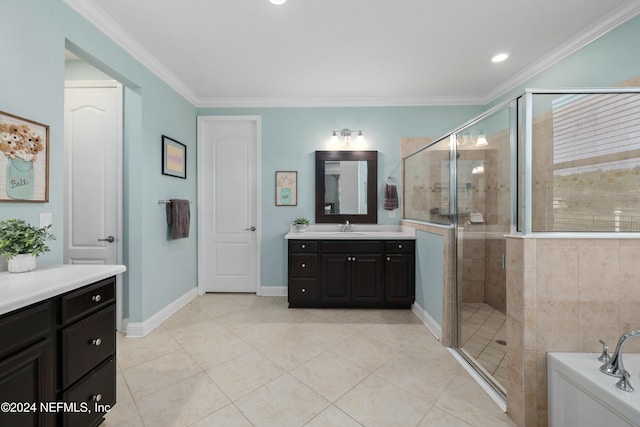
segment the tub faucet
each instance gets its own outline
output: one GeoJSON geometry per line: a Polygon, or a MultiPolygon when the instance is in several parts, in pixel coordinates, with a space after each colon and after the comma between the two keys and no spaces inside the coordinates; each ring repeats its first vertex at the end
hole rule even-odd
{"type": "Polygon", "coordinates": [[[603,364],[599,369],[605,374],[617,377],[623,377],[625,370],[623,364],[622,356],[623,348],[626,342],[630,339],[636,337],[640,337],[640,330],[633,330],[626,333],[621,336],[618,342],[614,353],[611,357],[609,361],[603,364]]]}

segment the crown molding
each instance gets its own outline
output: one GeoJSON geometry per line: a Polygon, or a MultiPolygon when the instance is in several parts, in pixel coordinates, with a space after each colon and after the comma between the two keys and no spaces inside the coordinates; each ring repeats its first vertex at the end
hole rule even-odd
{"type": "Polygon", "coordinates": [[[159,61],[114,20],[107,15],[90,0],[62,0],[71,8],[87,20],[182,96],[198,108],[250,108],[287,107],[372,107],[423,106],[484,105],[490,104],[534,77],[640,13],[640,2],[633,1],[609,14],[589,28],[570,39],[530,66],[513,76],[483,95],[477,96],[375,97],[332,97],[284,98],[203,97],[199,97],[181,80],[159,61]]]}
{"type": "Polygon", "coordinates": [[[115,21],[111,17],[107,15],[90,0],[63,0],[68,6],[92,24],[149,70],[191,103],[197,106],[199,100],[196,94],[181,80],[160,62],[133,37],[115,21]]]}
{"type": "Polygon", "coordinates": [[[438,97],[416,97],[412,98],[406,97],[317,97],[295,98],[240,98],[236,97],[222,98],[214,97],[201,99],[197,107],[204,108],[265,108],[310,107],[397,107],[432,106],[481,105],[482,98],[478,97],[442,96],[438,97]]]}
{"type": "Polygon", "coordinates": [[[487,93],[482,100],[483,105],[486,105],[497,100],[508,93],[562,60],[566,58],[627,21],[640,14],[640,2],[633,1],[607,15],[601,20],[597,21],[594,25],[586,29],[574,37],[568,40],[533,64],[505,81],[487,93]]]}

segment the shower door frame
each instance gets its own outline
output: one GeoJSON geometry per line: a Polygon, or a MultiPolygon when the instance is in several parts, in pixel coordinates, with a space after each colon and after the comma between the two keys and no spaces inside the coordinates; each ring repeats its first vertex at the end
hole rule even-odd
{"type": "Polygon", "coordinates": [[[497,105],[471,120],[450,133],[451,140],[450,187],[450,194],[452,218],[452,224],[454,231],[454,285],[455,297],[453,307],[454,328],[452,328],[453,348],[482,378],[502,399],[506,400],[506,386],[499,383],[485,370],[479,362],[462,348],[459,343],[459,324],[460,320],[459,303],[461,294],[460,290],[458,258],[458,245],[461,238],[459,234],[459,222],[457,189],[458,185],[457,178],[457,158],[458,152],[457,145],[457,135],[484,120],[504,110],[508,110],[509,118],[509,136],[510,188],[510,207],[509,211],[510,223],[510,229],[508,234],[513,234],[517,229],[517,212],[518,202],[517,198],[518,156],[517,146],[518,126],[518,103],[516,98],[497,105]]]}

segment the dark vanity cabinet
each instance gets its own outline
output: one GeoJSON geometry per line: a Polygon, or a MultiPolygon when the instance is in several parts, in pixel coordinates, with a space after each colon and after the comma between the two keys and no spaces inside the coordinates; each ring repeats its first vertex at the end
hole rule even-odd
{"type": "Polygon", "coordinates": [[[414,241],[408,240],[401,243],[372,240],[293,240],[289,241],[288,301],[290,307],[410,307],[414,300],[414,241]]]}
{"type": "Polygon", "coordinates": [[[115,276],[35,304],[0,316],[0,402],[8,402],[15,407],[13,411],[0,411],[0,426],[97,426],[109,408],[115,404],[115,276]]]}
{"type": "Polygon", "coordinates": [[[388,302],[396,304],[412,304],[415,298],[415,241],[385,241],[385,265],[386,269],[385,276],[385,295],[388,302]]]}

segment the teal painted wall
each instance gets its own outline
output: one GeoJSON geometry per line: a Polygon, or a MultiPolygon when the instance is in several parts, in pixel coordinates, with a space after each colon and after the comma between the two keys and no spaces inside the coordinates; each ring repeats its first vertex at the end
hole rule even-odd
{"type": "Polygon", "coordinates": [[[444,260],[444,239],[442,236],[418,230],[416,238],[416,298],[415,302],[429,314],[432,319],[442,326],[443,306],[444,260]]]}
{"type": "Polygon", "coordinates": [[[261,245],[261,286],[286,286],[286,254],[284,236],[288,231],[290,222],[297,217],[303,216],[315,223],[315,156],[315,151],[330,149],[331,131],[346,128],[362,130],[367,143],[366,149],[379,151],[378,164],[378,222],[382,224],[399,224],[399,215],[391,219],[382,208],[382,190],[386,176],[395,176],[400,183],[400,137],[440,135],[482,111],[480,107],[462,106],[458,107],[381,107],[359,108],[271,108],[224,109],[204,108],[198,109],[198,115],[261,115],[262,133],[261,188],[262,194],[261,219],[263,227],[261,245]],[[298,205],[293,207],[275,207],[275,172],[279,170],[298,170],[298,205]]]}
{"type": "Polygon", "coordinates": [[[50,203],[1,203],[0,218],[19,217],[37,225],[40,212],[51,212],[53,216],[53,231],[59,238],[51,245],[52,251],[41,257],[40,263],[62,263],[63,231],[63,176],[65,47],[69,48],[101,70],[125,84],[125,217],[125,262],[128,268],[125,279],[130,321],[140,323],[197,285],[197,261],[196,214],[192,212],[191,238],[174,241],[167,241],[164,208],[157,204],[157,200],[175,197],[196,200],[196,108],[86,21],[66,6],[62,0],[8,0],[3,3],[3,17],[12,16],[4,22],[0,56],[12,59],[0,65],[0,110],[50,125],[50,203]],[[161,142],[162,133],[188,145],[189,176],[187,180],[166,177],[160,174],[161,142]],[[31,30],[25,32],[25,22],[31,30]]]}

